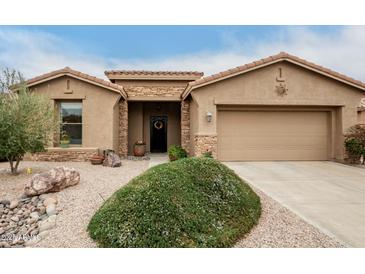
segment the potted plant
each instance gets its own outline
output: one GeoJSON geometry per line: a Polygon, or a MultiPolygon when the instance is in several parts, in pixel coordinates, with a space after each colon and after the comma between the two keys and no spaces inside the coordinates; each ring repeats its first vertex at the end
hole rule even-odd
{"type": "Polygon", "coordinates": [[[64,131],[62,131],[60,141],[60,146],[63,148],[68,148],[70,143],[70,138],[68,134],[64,131]]]}
{"type": "Polygon", "coordinates": [[[134,145],[133,150],[134,156],[136,156],[141,157],[145,155],[145,142],[144,142],[140,140],[138,141],[136,141],[134,145]]]}
{"type": "Polygon", "coordinates": [[[175,145],[171,145],[168,150],[168,154],[170,161],[173,161],[188,157],[187,156],[187,153],[185,149],[184,150],[181,146],[175,145]]]}
{"type": "Polygon", "coordinates": [[[94,154],[90,159],[91,164],[96,165],[100,165],[102,164],[104,160],[104,156],[96,154],[94,154]]]}

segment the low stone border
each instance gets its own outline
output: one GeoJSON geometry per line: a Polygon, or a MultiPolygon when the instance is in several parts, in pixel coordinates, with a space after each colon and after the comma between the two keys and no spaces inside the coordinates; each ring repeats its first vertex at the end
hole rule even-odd
{"type": "Polygon", "coordinates": [[[147,156],[143,156],[141,157],[129,155],[130,156],[126,156],[125,159],[129,160],[138,161],[146,160],[150,160],[150,157],[146,155],[147,156]]]}
{"type": "Polygon", "coordinates": [[[56,226],[56,222],[58,211],[56,207],[58,201],[57,196],[50,194],[42,194],[42,195],[31,197],[23,197],[19,199],[15,199],[11,201],[7,200],[0,200],[0,247],[20,247],[31,246],[38,242],[49,234],[49,230],[56,226]]]}

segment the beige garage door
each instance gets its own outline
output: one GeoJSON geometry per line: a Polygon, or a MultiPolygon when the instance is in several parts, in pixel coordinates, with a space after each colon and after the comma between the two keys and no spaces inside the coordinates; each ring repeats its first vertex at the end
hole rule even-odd
{"type": "Polygon", "coordinates": [[[218,112],[218,158],[223,161],[286,160],[327,160],[328,156],[329,129],[328,122],[328,112],[320,111],[235,111],[223,110],[218,112]]]}

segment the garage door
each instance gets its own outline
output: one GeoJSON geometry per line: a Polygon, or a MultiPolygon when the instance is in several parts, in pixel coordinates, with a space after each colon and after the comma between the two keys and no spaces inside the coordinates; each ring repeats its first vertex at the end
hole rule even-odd
{"type": "Polygon", "coordinates": [[[284,160],[327,160],[328,156],[328,136],[329,132],[328,113],[323,111],[236,111],[222,110],[218,112],[218,158],[223,161],[284,160]]]}

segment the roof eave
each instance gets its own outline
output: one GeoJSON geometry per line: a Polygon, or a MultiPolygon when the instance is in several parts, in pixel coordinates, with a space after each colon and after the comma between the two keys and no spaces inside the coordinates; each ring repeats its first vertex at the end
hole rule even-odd
{"type": "Polygon", "coordinates": [[[307,65],[300,62],[294,60],[285,56],[259,65],[254,66],[250,68],[223,76],[214,78],[214,79],[199,84],[193,85],[189,84],[183,92],[181,96],[184,101],[192,91],[192,90],[208,85],[212,84],[216,82],[243,74],[257,69],[271,65],[278,62],[285,61],[290,62],[299,66],[304,67],[309,70],[314,71],[318,73],[346,84],[352,86],[361,90],[365,92],[365,86],[355,84],[355,83],[346,80],[340,77],[337,77],[333,75],[307,65]]]}
{"type": "Polygon", "coordinates": [[[157,76],[151,75],[125,75],[109,74],[105,73],[105,74],[109,80],[150,80],[154,81],[159,80],[181,81],[194,81],[199,79],[203,76],[180,76],[176,75],[170,76],[155,75],[157,76]]]}
{"type": "Polygon", "coordinates": [[[56,79],[60,77],[67,76],[72,77],[79,80],[90,83],[90,84],[94,85],[107,89],[114,91],[118,93],[126,100],[128,96],[123,87],[121,85],[121,89],[114,88],[110,86],[106,86],[99,83],[82,77],[78,77],[78,76],[73,74],[69,72],[60,72],[60,73],[36,81],[29,83],[27,81],[25,82],[27,87],[35,86],[36,85],[46,82],[50,80],[56,79]]]}

